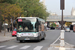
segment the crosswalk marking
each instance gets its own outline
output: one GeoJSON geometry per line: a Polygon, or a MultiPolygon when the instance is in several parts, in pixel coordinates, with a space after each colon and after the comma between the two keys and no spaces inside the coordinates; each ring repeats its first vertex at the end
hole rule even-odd
{"type": "Polygon", "coordinates": [[[0,48],[6,47],[4,46],[0,46],[0,48]]]}
{"type": "Polygon", "coordinates": [[[12,46],[5,49],[12,49],[18,46],[12,46]]]}
{"type": "Polygon", "coordinates": [[[21,48],[19,49],[26,49],[30,47],[31,46],[25,46],[21,48]]]}
{"type": "Polygon", "coordinates": [[[42,50],[40,49],[44,46],[38,46],[33,49],[34,50],[42,50]]]}
{"type": "MultiPolygon", "coordinates": [[[[15,45],[7,47],[5,44],[4,46],[0,46],[0,48],[6,49],[14,49],[19,46],[17,45],[15,45]],[[5,47],[6,48],[4,48],[4,47],[5,47]]],[[[40,50],[44,47],[42,46],[36,46],[36,47],[32,49],[34,50],[40,50]]],[[[29,45],[26,45],[20,48],[18,49],[27,49],[32,46],[29,45]]]]}

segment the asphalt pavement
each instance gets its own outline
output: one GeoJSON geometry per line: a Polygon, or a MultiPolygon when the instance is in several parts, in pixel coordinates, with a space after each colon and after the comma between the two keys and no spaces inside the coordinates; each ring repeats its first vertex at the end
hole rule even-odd
{"type": "MultiPolygon", "coordinates": [[[[50,30],[46,31],[46,36],[45,40],[41,40],[40,42],[36,41],[26,41],[22,43],[20,43],[20,42],[16,40],[16,37],[12,37],[11,34],[11,32],[6,32],[6,36],[5,37],[3,33],[0,33],[0,42],[2,40],[4,41],[0,43],[0,50],[60,50],[60,49],[59,45],[58,47],[53,47],[49,46],[55,41],[57,42],[54,44],[59,44],[60,42],[60,40],[56,41],[56,39],[58,39],[58,38],[60,35],[60,30],[50,30]],[[6,37],[7,37],[7,38],[6,39],[6,37]],[[7,41],[7,39],[8,39],[8,40],[7,41]]],[[[68,45],[69,47],[71,45],[75,46],[75,32],[71,31],[69,32],[65,32],[65,41],[68,45]]],[[[65,50],[75,50],[75,48],[65,48],[65,50]]]]}
{"type": "Polygon", "coordinates": [[[18,41],[16,41],[16,37],[14,40],[10,40],[10,41],[0,43],[0,50],[48,50],[49,46],[50,48],[50,44],[51,44],[58,38],[60,34],[60,30],[54,31],[56,30],[50,30],[46,31],[46,36],[45,40],[41,40],[40,42],[36,41],[27,41],[23,43],[21,43],[18,41]]]}
{"type": "Polygon", "coordinates": [[[63,47],[60,46],[60,36],[58,40],[57,38],[57,41],[53,44],[50,45],[52,46],[47,49],[52,50],[75,50],[75,32],[73,32],[72,30],[69,32],[65,32],[64,35],[64,40],[65,46],[63,47]]]}
{"type": "Polygon", "coordinates": [[[65,32],[65,41],[70,44],[75,45],[75,32],[71,31],[69,32],[65,32]]]}

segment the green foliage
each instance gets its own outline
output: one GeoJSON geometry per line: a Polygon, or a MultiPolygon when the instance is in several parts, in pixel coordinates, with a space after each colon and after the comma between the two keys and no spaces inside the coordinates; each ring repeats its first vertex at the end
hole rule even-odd
{"type": "Polygon", "coordinates": [[[18,5],[14,4],[2,3],[0,3],[0,9],[2,13],[1,12],[1,16],[5,19],[3,20],[7,19],[8,23],[9,24],[10,24],[10,20],[11,18],[15,19],[16,17],[20,16],[21,11],[22,12],[20,7],[18,5]]]}
{"type": "Polygon", "coordinates": [[[56,25],[57,24],[53,23],[52,22],[51,27],[56,27],[56,25]]]}
{"type": "Polygon", "coordinates": [[[40,0],[17,0],[16,4],[19,5],[20,5],[20,6],[24,12],[22,13],[27,17],[31,16],[34,17],[39,17],[45,19],[47,19],[45,18],[49,15],[47,11],[46,13],[46,9],[43,4],[38,1],[40,0]]]}
{"type": "Polygon", "coordinates": [[[30,17],[30,16],[33,17],[38,17],[42,18],[46,20],[46,19],[49,14],[46,10],[46,7],[40,2],[39,1],[41,0],[0,0],[0,9],[2,13],[0,15],[4,18],[5,17],[10,18],[8,20],[12,17],[14,17],[15,18],[20,16],[21,13],[21,16],[30,17]]]}
{"type": "Polygon", "coordinates": [[[15,0],[0,0],[0,3],[7,3],[5,2],[13,4],[17,1],[15,0]]]}

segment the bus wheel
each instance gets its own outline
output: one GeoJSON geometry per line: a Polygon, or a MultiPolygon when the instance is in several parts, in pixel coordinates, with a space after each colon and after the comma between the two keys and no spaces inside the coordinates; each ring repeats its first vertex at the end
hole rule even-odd
{"type": "Polygon", "coordinates": [[[38,41],[40,42],[41,40],[41,36],[40,34],[38,41]]]}
{"type": "Polygon", "coordinates": [[[43,35],[45,36],[41,39],[44,40],[45,40],[46,34],[43,35]]]}
{"type": "Polygon", "coordinates": [[[45,37],[43,37],[42,40],[45,40],[45,37]]]}
{"type": "Polygon", "coordinates": [[[45,40],[45,36],[44,36],[42,40],[45,40]]]}
{"type": "Polygon", "coordinates": [[[22,41],[24,40],[20,40],[20,43],[24,42],[22,41]]]}
{"type": "Polygon", "coordinates": [[[40,42],[42,40],[40,39],[37,41],[40,42]]]}

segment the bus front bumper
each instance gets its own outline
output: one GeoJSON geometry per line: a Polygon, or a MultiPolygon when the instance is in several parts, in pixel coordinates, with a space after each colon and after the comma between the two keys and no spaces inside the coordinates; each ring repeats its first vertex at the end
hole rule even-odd
{"type": "Polygon", "coordinates": [[[18,41],[23,40],[39,40],[39,37],[17,37],[17,39],[18,41]]]}

